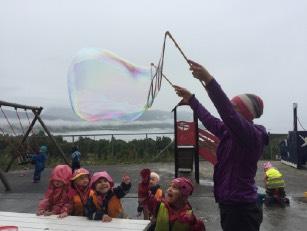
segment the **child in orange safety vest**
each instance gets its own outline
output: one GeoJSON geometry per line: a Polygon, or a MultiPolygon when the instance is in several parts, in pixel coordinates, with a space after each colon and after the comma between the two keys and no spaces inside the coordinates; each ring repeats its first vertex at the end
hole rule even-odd
{"type": "Polygon", "coordinates": [[[75,170],[71,179],[71,188],[69,194],[72,204],[72,211],[71,215],[76,216],[85,216],[85,214],[84,207],[87,202],[89,195],[90,191],[89,186],[90,178],[90,174],[88,170],[84,168],[80,168],[75,170]]]}
{"type": "Polygon", "coordinates": [[[122,205],[120,199],[126,195],[131,187],[131,181],[129,176],[123,176],[121,185],[114,188],[114,183],[112,177],[105,171],[101,172],[97,172],[92,176],[90,186],[90,192],[89,197],[85,206],[85,214],[89,220],[101,220],[104,222],[110,222],[114,218],[123,218],[125,217],[122,205]]]}

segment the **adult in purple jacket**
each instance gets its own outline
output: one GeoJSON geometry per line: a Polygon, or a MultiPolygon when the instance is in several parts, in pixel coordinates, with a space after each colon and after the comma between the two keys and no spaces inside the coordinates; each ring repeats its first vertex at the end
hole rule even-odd
{"type": "Polygon", "coordinates": [[[264,146],[268,144],[268,135],[264,127],[253,123],[253,119],[261,117],[263,110],[263,103],[260,97],[250,94],[239,95],[230,100],[223,91],[221,87],[217,82],[204,67],[194,61],[190,61],[193,76],[203,82],[210,98],[220,115],[221,119],[212,116],[200,102],[187,90],[179,86],[175,86],[176,93],[183,98],[183,102],[189,104],[205,127],[220,139],[216,154],[217,156],[217,163],[214,168],[214,193],[216,202],[219,204],[222,230],[227,231],[250,231],[259,230],[262,219],[262,211],[257,202],[257,188],[254,180],[257,169],[257,163],[263,152],[264,146]]]}

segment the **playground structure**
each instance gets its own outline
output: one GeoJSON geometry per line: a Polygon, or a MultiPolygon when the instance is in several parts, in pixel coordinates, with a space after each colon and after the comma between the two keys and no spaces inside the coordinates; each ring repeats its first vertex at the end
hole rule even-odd
{"type": "Polygon", "coordinates": [[[297,121],[299,121],[297,115],[297,105],[295,102],[293,105],[293,116],[294,120],[293,125],[293,131],[289,131],[287,139],[283,140],[280,144],[279,146],[281,155],[281,162],[287,165],[297,168],[301,168],[306,164],[307,158],[307,131],[298,131],[297,126],[297,121]]]}
{"type": "MultiPolygon", "coordinates": [[[[31,145],[27,145],[26,141],[29,138],[30,132],[33,132],[33,128],[36,122],[38,121],[43,129],[46,133],[52,142],[55,146],[57,150],[62,156],[67,165],[69,163],[64,154],[64,153],[53,137],[41,118],[40,115],[43,109],[42,107],[38,107],[19,104],[0,101],[0,108],[3,116],[10,130],[10,133],[5,132],[5,129],[0,126],[0,131],[3,137],[9,136],[20,137],[20,139],[17,144],[12,151],[12,155],[10,160],[4,172],[8,172],[16,159],[20,162],[23,160],[28,158],[28,153],[31,152],[33,153],[33,148],[31,145]],[[12,110],[15,111],[19,126],[18,130],[15,126],[15,129],[7,114],[8,112],[12,112],[12,110]],[[20,111],[23,110],[23,112],[26,116],[28,123],[27,125],[24,125],[21,120],[20,111]],[[33,118],[30,123],[30,117],[28,111],[29,111],[33,114],[33,118]],[[6,110],[2,110],[4,106],[6,110]],[[17,130],[21,131],[19,134],[17,130]],[[32,150],[26,150],[32,148],[32,150]]],[[[0,178],[4,185],[6,190],[10,190],[9,184],[5,177],[4,173],[0,169],[0,178]]]]}
{"type": "Polygon", "coordinates": [[[175,177],[178,177],[178,172],[191,172],[193,169],[193,161],[194,163],[195,182],[199,183],[199,156],[208,161],[213,165],[215,165],[217,161],[216,156],[216,148],[220,140],[215,136],[207,131],[203,130],[198,127],[198,119],[195,113],[193,112],[193,122],[181,121],[177,121],[177,109],[179,106],[183,106],[183,104],[179,104],[173,109],[174,115],[175,149],[175,177]]]}

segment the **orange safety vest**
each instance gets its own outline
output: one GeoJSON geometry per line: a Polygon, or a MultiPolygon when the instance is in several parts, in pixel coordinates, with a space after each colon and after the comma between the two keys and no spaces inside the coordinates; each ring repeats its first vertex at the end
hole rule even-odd
{"type": "Polygon", "coordinates": [[[84,206],[79,195],[77,194],[75,194],[72,199],[73,203],[73,214],[71,215],[78,216],[84,216],[84,206]]]}
{"type": "Polygon", "coordinates": [[[155,198],[158,200],[161,200],[163,197],[163,192],[161,188],[158,188],[155,194],[155,198]]]}
{"type": "MultiPolygon", "coordinates": [[[[108,216],[112,217],[113,218],[124,218],[123,208],[120,199],[115,195],[113,195],[109,200],[107,204],[107,210],[108,216]]],[[[98,202],[97,195],[95,191],[91,190],[90,193],[89,197],[92,197],[93,199],[94,205],[95,203],[96,208],[101,209],[101,207],[98,202]]]]}

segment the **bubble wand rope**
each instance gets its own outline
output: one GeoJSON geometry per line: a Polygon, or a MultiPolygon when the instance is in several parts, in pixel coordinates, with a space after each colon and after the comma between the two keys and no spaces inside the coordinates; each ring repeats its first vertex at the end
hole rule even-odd
{"type": "MultiPolygon", "coordinates": [[[[162,77],[174,88],[174,84],[162,73],[162,77]]],[[[155,63],[151,63],[151,67],[152,66],[156,69],[158,68],[153,64],[155,63]]]]}
{"type": "MultiPolygon", "coordinates": [[[[162,51],[157,67],[155,67],[155,71],[154,74],[151,68],[151,72],[152,79],[148,93],[146,107],[148,108],[152,106],[154,99],[157,95],[161,87],[162,77],[164,77],[171,86],[174,87],[174,86],[170,80],[161,72],[163,71],[164,59],[165,50],[166,38],[168,37],[172,40],[176,47],[182,55],[190,67],[192,66],[188,59],[181,49],[176,41],[170,33],[169,31],[166,31],[164,36],[164,40],[163,44],[162,51]]],[[[205,87],[204,83],[200,80],[199,80],[204,87],[205,87]]]]}
{"type": "MultiPolygon", "coordinates": [[[[169,31],[166,31],[165,34],[164,42],[163,51],[163,55],[164,57],[165,41],[167,36],[172,40],[176,47],[182,55],[190,67],[192,66],[187,57],[179,46],[178,44],[169,31]]],[[[202,87],[205,87],[204,83],[200,80],[199,79],[200,83],[204,86],[202,87]]]]}

